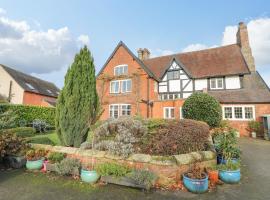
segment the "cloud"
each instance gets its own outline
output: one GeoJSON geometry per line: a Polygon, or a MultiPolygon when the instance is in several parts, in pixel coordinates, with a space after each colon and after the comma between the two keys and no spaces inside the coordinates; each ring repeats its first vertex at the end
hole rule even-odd
{"type": "Polygon", "coordinates": [[[193,44],[189,45],[183,49],[182,48],[182,52],[188,52],[202,50],[204,49],[217,47],[216,45],[212,46],[208,46],[203,44],[197,43],[198,44],[193,44]]]}
{"type": "Polygon", "coordinates": [[[5,10],[2,8],[0,8],[0,15],[5,15],[6,14],[6,10],[5,10]]]}
{"type": "Polygon", "coordinates": [[[10,66],[27,73],[42,74],[50,74],[65,68],[70,65],[75,54],[78,50],[78,48],[85,44],[89,44],[89,37],[86,35],[81,35],[77,38],[72,35],[68,27],[63,27],[58,29],[36,30],[26,21],[13,20],[5,16],[0,16],[0,57],[1,63],[10,66]]]}
{"type": "Polygon", "coordinates": [[[90,40],[88,35],[81,35],[78,37],[78,41],[82,44],[85,45],[89,45],[90,40]]]}

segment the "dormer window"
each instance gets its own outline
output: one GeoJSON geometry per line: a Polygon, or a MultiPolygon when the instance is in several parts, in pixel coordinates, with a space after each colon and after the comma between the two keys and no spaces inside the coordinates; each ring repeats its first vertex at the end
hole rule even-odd
{"type": "Polygon", "coordinates": [[[210,89],[223,89],[224,88],[223,83],[223,78],[211,78],[210,81],[210,89]]]}
{"type": "Polygon", "coordinates": [[[115,67],[114,70],[114,75],[117,76],[123,75],[127,74],[128,70],[128,65],[119,65],[115,67]]]}

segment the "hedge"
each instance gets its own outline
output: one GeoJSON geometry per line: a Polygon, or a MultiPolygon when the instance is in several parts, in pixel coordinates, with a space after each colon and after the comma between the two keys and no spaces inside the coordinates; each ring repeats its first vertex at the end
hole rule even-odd
{"type": "Polygon", "coordinates": [[[16,136],[24,138],[27,137],[32,137],[34,136],[36,132],[34,128],[30,127],[19,127],[15,128],[7,129],[1,131],[0,129],[0,133],[14,133],[16,136]]]}
{"type": "Polygon", "coordinates": [[[55,125],[55,108],[48,107],[32,106],[24,105],[4,104],[0,104],[0,113],[2,113],[8,110],[10,110],[17,114],[16,124],[19,126],[24,126],[32,123],[34,121],[32,120],[38,119],[42,120],[49,124],[49,125],[54,127],[55,125]]]}

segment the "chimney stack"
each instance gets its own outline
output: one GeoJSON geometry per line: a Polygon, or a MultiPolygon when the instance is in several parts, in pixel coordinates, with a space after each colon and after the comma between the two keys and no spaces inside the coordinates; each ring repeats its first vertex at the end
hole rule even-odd
{"type": "Polygon", "coordinates": [[[242,53],[244,57],[249,69],[251,72],[255,72],[256,70],[254,61],[254,57],[253,57],[249,42],[248,32],[247,27],[243,22],[240,22],[238,27],[238,31],[236,36],[237,38],[237,44],[240,46],[241,50],[242,53]]]}
{"type": "Polygon", "coordinates": [[[137,51],[138,55],[138,58],[142,60],[145,60],[150,58],[150,52],[147,48],[141,49],[143,48],[139,48],[137,51]]]}

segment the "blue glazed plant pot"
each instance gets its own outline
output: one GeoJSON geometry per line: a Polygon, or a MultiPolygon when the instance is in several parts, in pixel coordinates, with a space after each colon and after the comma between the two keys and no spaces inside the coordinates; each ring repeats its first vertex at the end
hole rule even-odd
{"type": "Polygon", "coordinates": [[[81,178],[83,182],[91,183],[92,184],[96,183],[99,178],[100,177],[96,171],[83,170],[82,168],[81,173],[81,178]]]}
{"type": "Polygon", "coordinates": [[[207,191],[208,189],[208,177],[205,173],[206,178],[202,179],[192,179],[184,175],[183,176],[183,181],[184,185],[190,192],[197,193],[203,193],[207,191]]]}
{"type": "MultiPolygon", "coordinates": [[[[217,164],[227,164],[227,160],[220,155],[218,155],[217,158],[217,164]]],[[[235,164],[239,162],[239,159],[235,158],[232,158],[231,161],[234,165],[235,164]]]]}
{"type": "Polygon", "coordinates": [[[232,171],[224,170],[219,170],[219,177],[223,182],[233,184],[233,183],[237,183],[239,182],[241,178],[241,174],[240,169],[232,171]]]}
{"type": "Polygon", "coordinates": [[[31,161],[27,160],[26,164],[26,168],[29,170],[40,170],[42,168],[44,159],[39,159],[41,160],[37,160],[31,161]]]}

